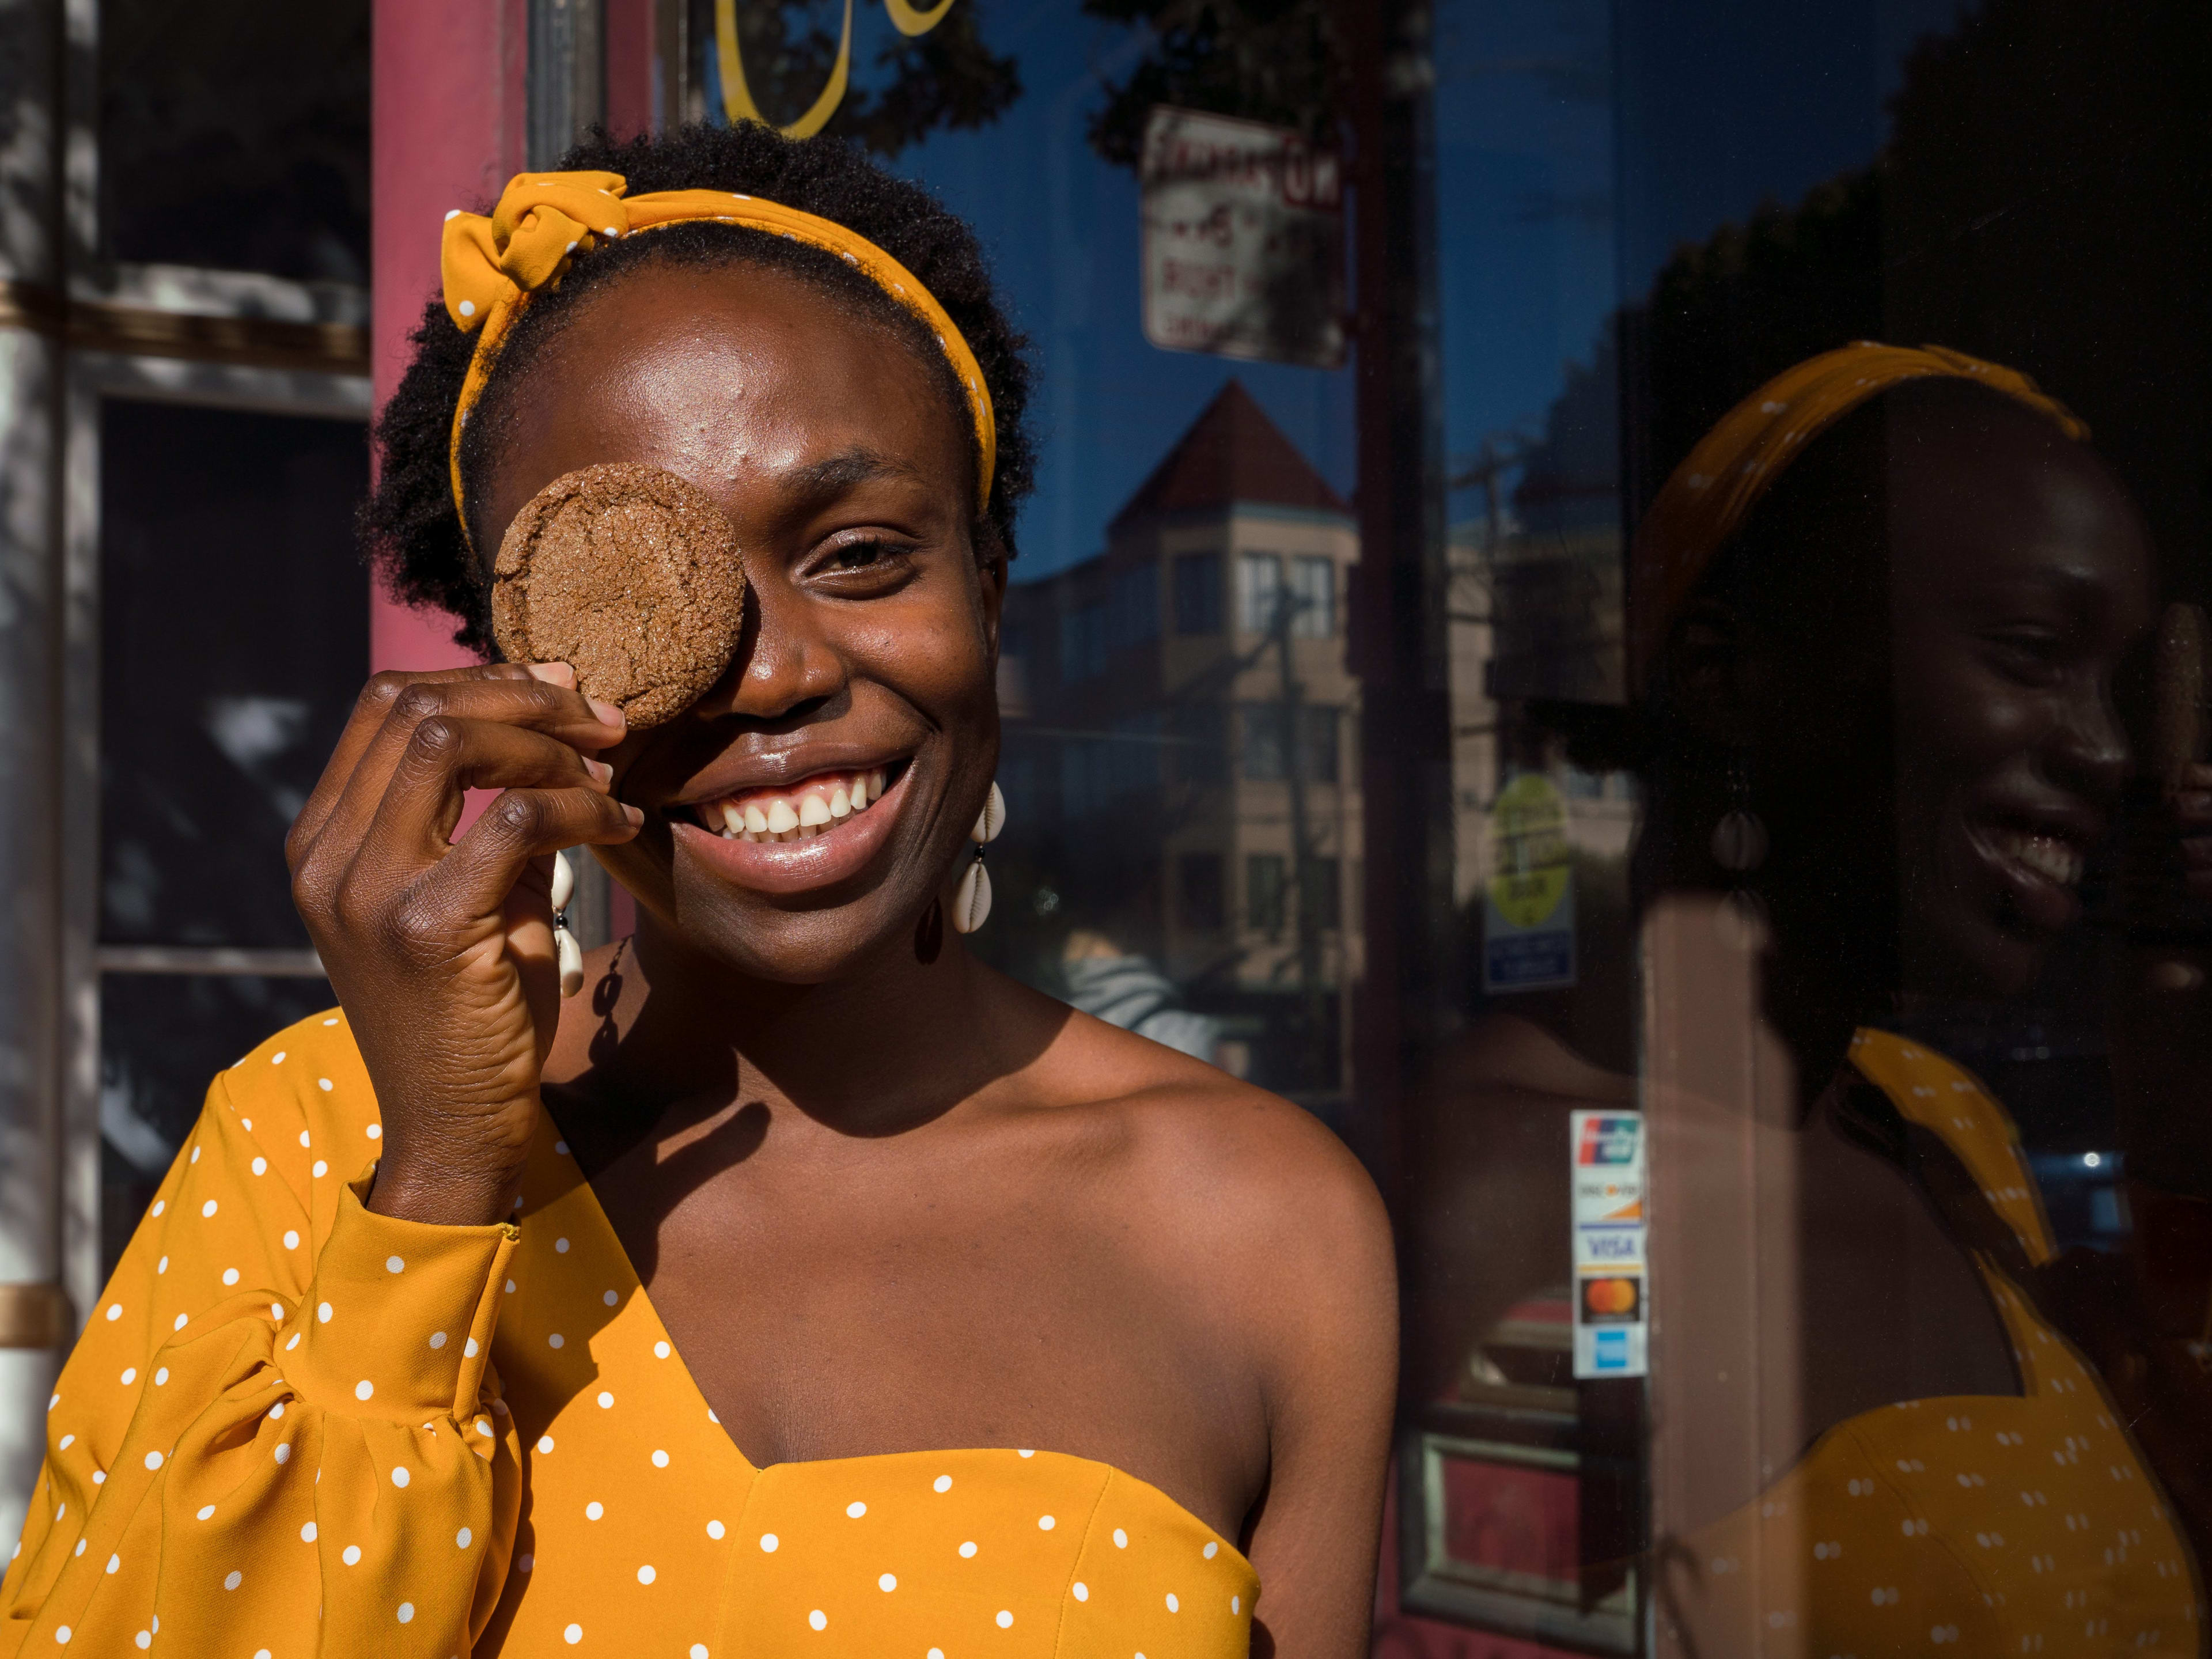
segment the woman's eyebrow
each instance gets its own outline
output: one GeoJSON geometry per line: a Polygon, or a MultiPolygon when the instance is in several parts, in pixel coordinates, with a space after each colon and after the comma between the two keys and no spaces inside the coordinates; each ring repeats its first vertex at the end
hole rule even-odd
{"type": "Polygon", "coordinates": [[[922,471],[904,460],[865,447],[856,446],[796,469],[788,477],[791,489],[805,506],[814,506],[865,483],[886,480],[922,481],[922,471]]]}

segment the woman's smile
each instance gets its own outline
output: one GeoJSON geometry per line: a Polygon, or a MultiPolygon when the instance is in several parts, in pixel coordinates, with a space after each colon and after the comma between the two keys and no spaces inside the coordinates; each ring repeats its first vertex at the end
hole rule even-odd
{"type": "Polygon", "coordinates": [[[865,870],[888,845],[908,796],[913,766],[902,758],[883,765],[816,771],[793,785],[738,789],[667,811],[675,855],[693,860],[736,884],[763,892],[784,894],[805,892],[848,881],[865,870]]]}
{"type": "MultiPolygon", "coordinates": [[[[1964,824],[1963,842],[1996,898],[1996,911],[2032,933],[2053,937],[2074,925],[2080,914],[2079,884],[2086,866],[2087,851],[2101,836],[2072,827],[1978,820],[1964,824]]],[[[2101,814],[2084,813],[2101,825],[2101,814]]]]}

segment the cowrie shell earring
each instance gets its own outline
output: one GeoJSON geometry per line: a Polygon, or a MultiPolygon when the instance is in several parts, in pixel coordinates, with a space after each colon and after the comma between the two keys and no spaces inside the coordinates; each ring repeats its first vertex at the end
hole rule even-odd
{"type": "Polygon", "coordinates": [[[574,891],[574,877],[564,854],[556,851],[550,894],[554,917],[554,934],[560,977],[560,994],[564,998],[572,998],[580,991],[584,979],[583,955],[580,945],[568,926],[565,910],[574,891]]]}
{"type": "Polygon", "coordinates": [[[985,863],[984,847],[1002,831],[1006,819],[1006,807],[1002,792],[994,779],[982,809],[970,833],[975,846],[975,859],[963,876],[957,890],[951,919],[955,931],[963,934],[974,933],[989,918],[994,892],[985,863]]]}

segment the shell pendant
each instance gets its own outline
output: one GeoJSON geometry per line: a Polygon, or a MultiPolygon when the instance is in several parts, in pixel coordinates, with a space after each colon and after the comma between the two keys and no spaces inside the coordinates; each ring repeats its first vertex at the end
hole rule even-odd
{"type": "Polygon", "coordinates": [[[988,870],[980,858],[971,862],[960,880],[950,920],[956,932],[964,934],[974,933],[988,920],[992,907],[993,890],[988,870]]]}
{"type": "Polygon", "coordinates": [[[565,854],[556,852],[549,896],[554,916],[554,940],[556,945],[561,995],[565,999],[580,994],[584,980],[584,961],[580,945],[566,924],[565,911],[574,890],[574,877],[565,854]]]}

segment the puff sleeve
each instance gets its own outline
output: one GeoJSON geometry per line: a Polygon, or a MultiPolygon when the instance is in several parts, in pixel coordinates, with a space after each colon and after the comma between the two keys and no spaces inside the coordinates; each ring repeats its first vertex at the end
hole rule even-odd
{"type": "Polygon", "coordinates": [[[221,1076],[66,1364],[48,1410],[46,1461],[0,1594],[0,1656],[87,1641],[101,1654],[149,1649],[157,1636],[173,1651],[258,1653],[465,1653],[490,1616],[504,1580],[520,1504],[519,1447],[489,1358],[514,1228],[434,1226],[379,1217],[362,1206],[380,1133],[365,1074],[335,1015],[283,1034],[221,1076]]]}

